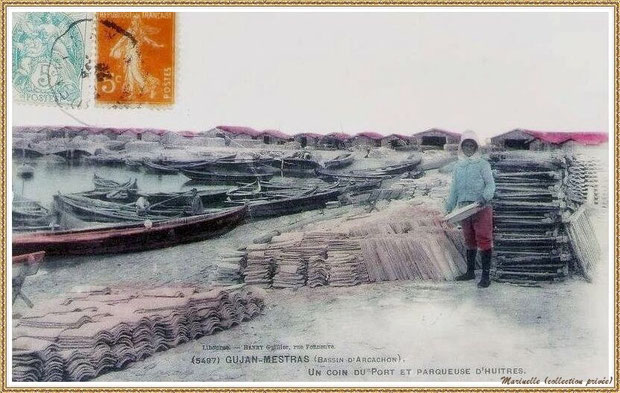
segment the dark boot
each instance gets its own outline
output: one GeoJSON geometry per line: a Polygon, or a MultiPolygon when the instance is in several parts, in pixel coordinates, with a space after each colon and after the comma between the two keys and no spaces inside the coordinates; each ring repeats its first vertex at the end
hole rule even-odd
{"type": "Polygon", "coordinates": [[[480,288],[484,288],[489,287],[490,283],[490,279],[489,277],[491,262],[492,253],[492,249],[490,249],[485,251],[481,251],[481,255],[482,273],[481,279],[477,286],[480,288]]]}
{"type": "Polygon", "coordinates": [[[473,249],[474,250],[467,250],[466,258],[467,264],[467,272],[463,274],[456,277],[455,280],[458,281],[464,281],[471,280],[475,279],[475,266],[477,250],[473,249]]]}

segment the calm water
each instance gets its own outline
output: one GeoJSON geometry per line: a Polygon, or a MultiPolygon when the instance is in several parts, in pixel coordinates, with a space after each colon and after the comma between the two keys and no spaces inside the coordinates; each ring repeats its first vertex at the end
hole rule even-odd
{"type": "Polygon", "coordinates": [[[143,192],[165,192],[184,191],[193,188],[201,189],[216,188],[229,188],[233,186],[220,185],[214,186],[190,184],[184,184],[190,180],[182,174],[165,175],[147,174],[143,170],[133,171],[122,166],[116,167],[98,166],[83,164],[51,163],[43,159],[29,160],[28,164],[34,167],[34,176],[29,179],[21,179],[16,174],[16,168],[20,166],[20,162],[13,162],[12,187],[14,193],[39,202],[46,206],[50,205],[55,194],[59,192],[65,194],[94,190],[93,177],[95,173],[102,177],[120,182],[124,182],[132,178],[137,178],[138,189],[143,192]]]}

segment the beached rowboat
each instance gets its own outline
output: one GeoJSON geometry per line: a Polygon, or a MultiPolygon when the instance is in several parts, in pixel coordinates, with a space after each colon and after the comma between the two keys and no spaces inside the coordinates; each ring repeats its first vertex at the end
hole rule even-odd
{"type": "Polygon", "coordinates": [[[344,168],[351,165],[353,163],[354,159],[353,155],[351,153],[347,153],[347,154],[340,155],[331,160],[329,160],[324,163],[324,167],[328,169],[337,169],[344,168]]]}
{"type": "Polygon", "coordinates": [[[319,209],[325,207],[328,201],[336,200],[341,193],[341,189],[330,189],[325,191],[315,192],[308,191],[296,196],[285,197],[270,199],[249,201],[248,206],[249,211],[248,216],[254,219],[259,219],[271,217],[276,217],[303,212],[304,211],[319,209]]]}
{"type": "Polygon", "coordinates": [[[37,233],[13,236],[12,249],[14,254],[21,254],[39,251],[44,251],[49,255],[84,255],[133,252],[168,247],[208,239],[228,232],[243,221],[247,213],[247,206],[244,205],[219,213],[174,219],[150,224],[132,224],[103,228],[55,232],[51,233],[37,233]]]}
{"type": "Polygon", "coordinates": [[[259,168],[255,168],[250,172],[240,172],[232,171],[222,172],[200,171],[181,169],[180,172],[192,180],[214,184],[228,184],[247,183],[254,182],[258,180],[266,180],[272,178],[276,172],[265,167],[261,167],[259,168]]]}
{"type": "Polygon", "coordinates": [[[137,179],[130,179],[124,183],[120,183],[113,180],[106,179],[95,174],[94,174],[93,178],[93,182],[96,190],[113,190],[118,189],[137,190],[137,179]]]}

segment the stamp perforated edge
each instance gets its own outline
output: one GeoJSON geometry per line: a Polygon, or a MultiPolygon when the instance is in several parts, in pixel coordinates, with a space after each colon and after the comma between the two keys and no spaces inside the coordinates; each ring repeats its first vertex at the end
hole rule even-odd
{"type": "MultiPolygon", "coordinates": [[[[21,99],[14,87],[11,99],[14,104],[27,106],[44,107],[59,107],[63,109],[83,109],[91,107],[92,92],[94,88],[93,79],[94,81],[94,73],[90,70],[86,69],[87,63],[94,64],[95,47],[94,36],[94,13],[84,12],[61,12],[66,14],[80,16],[72,19],[76,20],[81,19],[90,19],[90,21],[85,23],[84,32],[84,58],[82,70],[87,75],[81,79],[81,97],[79,105],[60,105],[54,101],[34,101],[21,99]]],[[[24,14],[28,12],[18,12],[13,14],[13,25],[7,28],[13,29],[18,20],[15,16],[20,14],[24,14]]],[[[7,53],[7,57],[14,55],[7,53]]],[[[6,83],[13,83],[12,79],[6,83]]]]}
{"type": "MultiPolygon", "coordinates": [[[[173,59],[174,73],[174,81],[173,98],[172,103],[137,103],[121,102],[113,103],[96,101],[96,79],[93,71],[93,84],[91,92],[92,100],[94,103],[93,107],[100,109],[127,110],[144,109],[163,111],[169,111],[177,105],[179,97],[179,80],[180,82],[179,62],[181,47],[181,38],[179,34],[179,12],[172,12],[174,20],[173,27],[173,35],[174,53],[173,59]]],[[[97,27],[99,17],[99,13],[95,13],[93,20],[93,53],[94,65],[98,64],[99,60],[98,53],[98,46],[97,27]]]]}

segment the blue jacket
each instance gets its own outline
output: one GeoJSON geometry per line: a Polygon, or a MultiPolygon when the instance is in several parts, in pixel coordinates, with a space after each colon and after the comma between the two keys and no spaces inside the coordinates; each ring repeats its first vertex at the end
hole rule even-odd
{"type": "Polygon", "coordinates": [[[445,204],[446,211],[449,213],[461,202],[474,202],[479,201],[488,202],[493,198],[495,191],[495,183],[490,165],[485,159],[479,157],[461,158],[455,165],[453,171],[453,175],[448,198],[445,204]]]}

